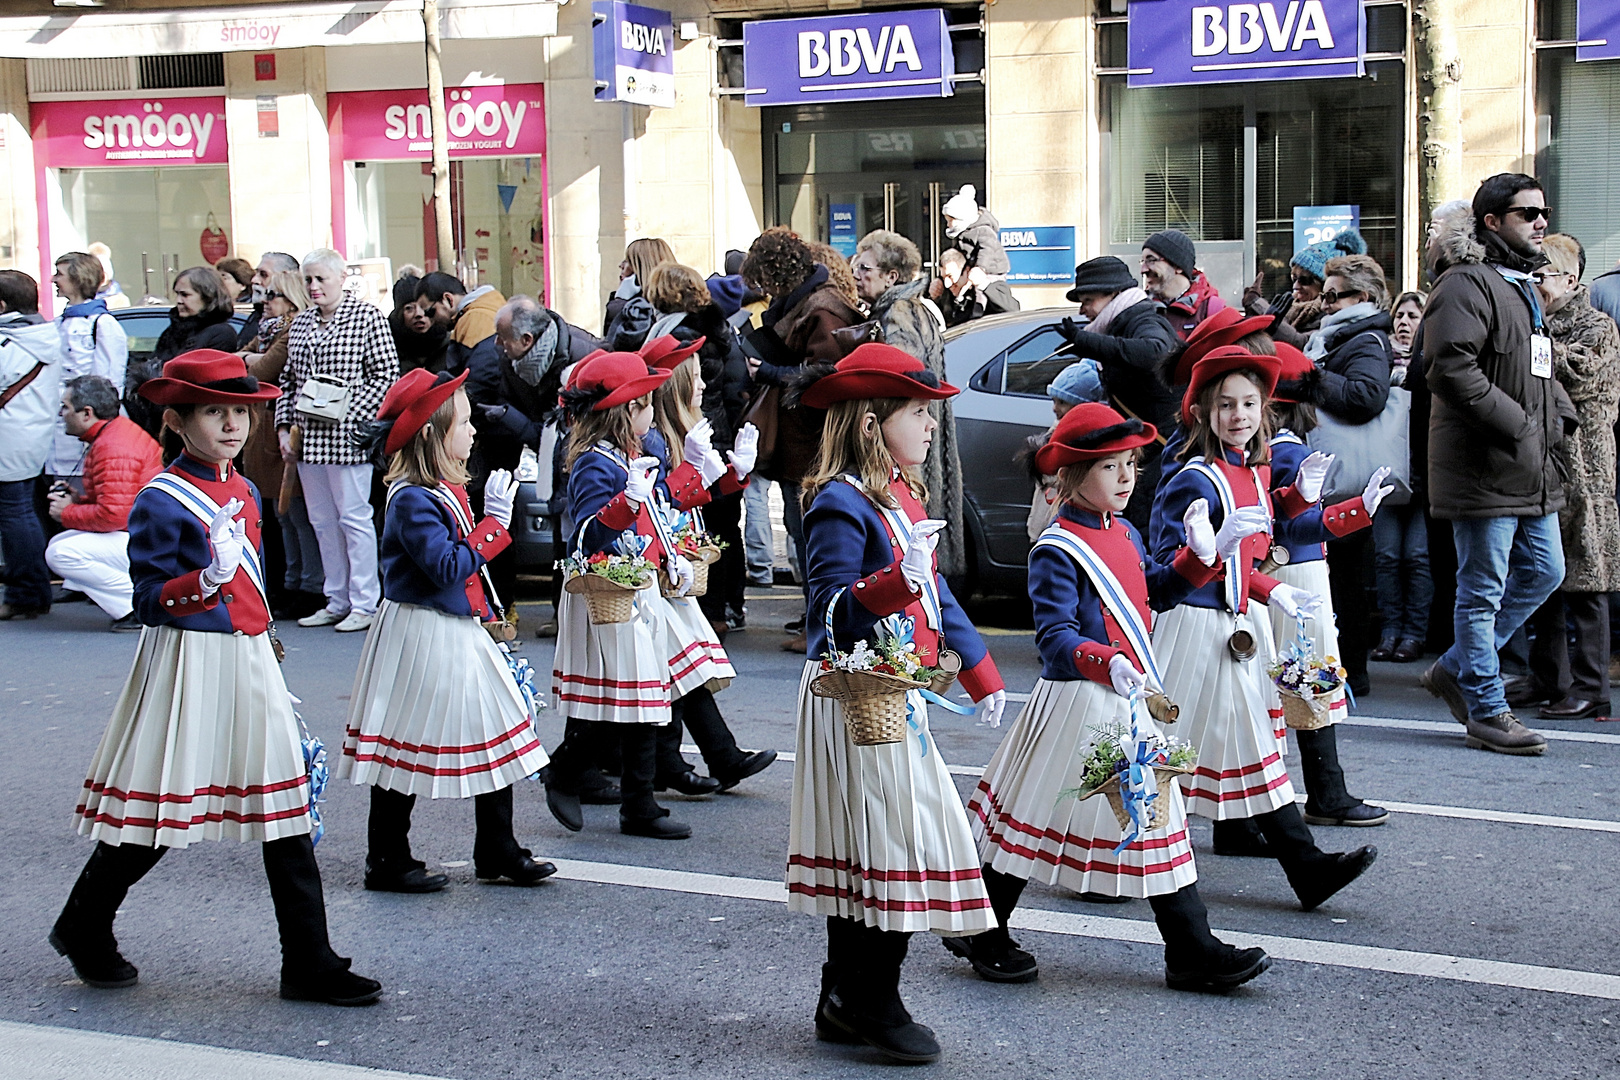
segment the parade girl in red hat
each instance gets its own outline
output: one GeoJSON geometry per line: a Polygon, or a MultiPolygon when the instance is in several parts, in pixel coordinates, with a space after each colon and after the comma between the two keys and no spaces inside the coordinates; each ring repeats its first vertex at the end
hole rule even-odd
{"type": "Polygon", "coordinates": [[[88,986],[113,989],[135,984],[139,972],[119,952],[112,923],[127,893],[167,851],[204,840],[260,841],[282,946],[281,997],[340,1005],[369,1005],[382,993],[379,982],[357,975],[329,945],[320,875],[314,854],[311,779],[298,723],[281,671],[264,584],[259,493],[232,465],[248,437],[252,410],[280,393],[249,376],[240,356],[200,349],[169,360],[138,392],[161,407],[169,467],[140,490],[130,515],[128,549],[136,612],[145,627],[128,680],[89,769],[75,817],[79,832],[97,843],[49,937],[88,986]]]}
{"type": "Polygon", "coordinates": [[[464,372],[454,377],[417,368],[398,380],[386,395],[366,440],[388,456],[388,498],[381,547],[383,602],[368,635],[353,689],[338,776],[371,788],[365,887],[372,890],[422,894],[442,889],[449,881],[413,857],[407,837],[416,798],[474,798],[476,829],[473,857],[476,878],[533,886],[556,871],[552,863],[535,861],[513,836],[513,784],[548,764],[530,708],[503,653],[483,626],[505,627],[486,565],[512,542],[509,531],[517,483],[505,469],[490,472],[484,494],[485,517],[475,521],[464,485],[474,434],[464,372]]]}

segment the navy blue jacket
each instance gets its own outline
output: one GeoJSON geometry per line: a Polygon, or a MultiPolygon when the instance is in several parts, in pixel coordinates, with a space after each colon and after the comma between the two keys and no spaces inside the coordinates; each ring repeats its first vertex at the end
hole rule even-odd
{"type": "MultiPolygon", "coordinates": [[[[1282,516],[1275,523],[1275,540],[1289,551],[1289,565],[1325,559],[1325,541],[1340,537],[1370,524],[1370,517],[1365,514],[1361,498],[1357,497],[1327,508],[1317,501],[1292,519],[1282,516]]],[[[1271,439],[1272,487],[1274,494],[1294,485],[1300,465],[1311,452],[1311,448],[1285,429],[1271,439]]]]}
{"type": "MultiPolygon", "coordinates": [[[[394,490],[387,504],[380,556],[383,595],[391,601],[433,608],[451,615],[489,618],[490,610],[478,570],[511,543],[510,533],[491,516],[475,523],[471,538],[463,532],[448,506],[427,488],[403,483],[394,490]]],[[[450,488],[471,520],[464,491],[450,488]]]]}

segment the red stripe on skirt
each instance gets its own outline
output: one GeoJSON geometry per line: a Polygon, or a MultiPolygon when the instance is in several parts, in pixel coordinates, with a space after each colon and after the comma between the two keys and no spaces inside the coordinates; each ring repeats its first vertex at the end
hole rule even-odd
{"type": "Polygon", "coordinates": [[[939,911],[958,912],[991,908],[988,898],[952,901],[930,899],[925,901],[893,901],[855,893],[847,888],[791,882],[787,887],[790,892],[816,897],[831,896],[839,899],[856,901],[865,907],[889,911],[921,912],[926,911],[939,911]]]}
{"type": "Polygon", "coordinates": [[[1288,775],[1284,773],[1268,783],[1250,787],[1240,791],[1227,792],[1221,791],[1210,791],[1196,787],[1185,794],[1188,799],[1199,798],[1217,802],[1232,801],[1244,799],[1273,790],[1288,781],[1288,775]]]}
{"type": "Polygon", "coordinates": [[[820,870],[829,869],[874,881],[892,882],[955,881],[970,880],[982,876],[978,866],[968,869],[947,871],[869,870],[847,860],[790,854],[788,858],[788,865],[820,870]]]}
{"type": "Polygon", "coordinates": [[[438,755],[463,755],[483,751],[512,740],[531,726],[526,717],[519,725],[499,736],[480,744],[446,747],[427,744],[412,744],[377,735],[367,735],[352,726],[347,731],[347,736],[360,742],[376,743],[391,749],[414,753],[430,753],[438,755]]]}
{"type": "Polygon", "coordinates": [[[431,767],[419,765],[383,755],[354,753],[345,747],[344,756],[353,757],[357,763],[378,762],[388,767],[414,773],[437,776],[462,776],[493,771],[539,746],[539,741],[535,739],[497,759],[486,763],[456,769],[431,767]]]}
{"type": "MultiPolygon", "coordinates": [[[[185,830],[203,823],[229,821],[242,824],[267,823],[308,814],[307,804],[301,804],[296,807],[272,813],[256,814],[244,814],[233,811],[210,812],[195,816],[189,821],[173,819],[119,817],[103,812],[98,812],[90,819],[98,824],[108,824],[115,828],[142,827],[157,829],[162,828],[185,830]]],[[[85,816],[86,807],[81,805],[76,812],[81,817],[85,816]]]]}
{"type": "Polygon", "coordinates": [[[195,789],[192,794],[167,793],[127,792],[87,779],[83,786],[94,794],[106,796],[128,802],[144,802],[156,804],[193,802],[198,798],[221,797],[244,797],[271,794],[304,785],[308,777],[303,775],[271,784],[240,787],[216,785],[195,789]]]}

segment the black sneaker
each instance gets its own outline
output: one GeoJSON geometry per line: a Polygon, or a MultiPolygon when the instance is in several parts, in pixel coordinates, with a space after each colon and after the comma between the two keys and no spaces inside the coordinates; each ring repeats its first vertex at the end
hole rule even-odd
{"type": "Polygon", "coordinates": [[[786,623],[783,628],[785,632],[792,634],[798,634],[803,632],[805,625],[804,616],[799,617],[786,623]]]}
{"type": "Polygon", "coordinates": [[[1004,930],[992,930],[968,937],[941,937],[944,947],[953,954],[968,960],[977,974],[989,982],[1018,983],[1033,981],[1038,977],[1038,964],[1033,955],[1019,948],[1004,930]]]}
{"type": "Polygon", "coordinates": [[[1240,949],[1222,944],[1222,951],[1192,970],[1177,971],[1166,965],[1166,983],[1169,988],[1181,991],[1212,993],[1225,993],[1257,977],[1269,968],[1272,959],[1261,948],[1240,949]]]}
{"type": "Polygon", "coordinates": [[[138,633],[144,627],[136,613],[132,612],[126,616],[112,620],[109,625],[109,631],[117,633],[133,632],[138,633]]]}
{"type": "Polygon", "coordinates": [[[381,995],[382,987],[379,982],[353,973],[345,967],[316,976],[293,979],[283,974],[280,986],[280,995],[284,1000],[317,1002],[342,1007],[366,1006],[375,1003],[381,995]]]}

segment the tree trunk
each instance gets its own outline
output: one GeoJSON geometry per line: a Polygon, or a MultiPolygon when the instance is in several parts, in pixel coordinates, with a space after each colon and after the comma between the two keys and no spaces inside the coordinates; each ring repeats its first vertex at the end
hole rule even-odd
{"type": "Polygon", "coordinates": [[[423,0],[422,18],[424,22],[427,76],[431,131],[431,144],[434,212],[440,271],[453,274],[457,272],[458,259],[452,231],[446,115],[442,74],[437,0],[423,0]]]}
{"type": "Polygon", "coordinates": [[[1464,69],[1457,40],[1458,10],[1463,0],[1422,0],[1415,8],[1417,46],[1419,51],[1422,105],[1418,118],[1418,131],[1423,160],[1420,182],[1421,204],[1425,222],[1436,207],[1452,199],[1467,198],[1471,193],[1464,191],[1462,160],[1463,142],[1461,127],[1462,107],[1460,90],[1464,69]]]}

